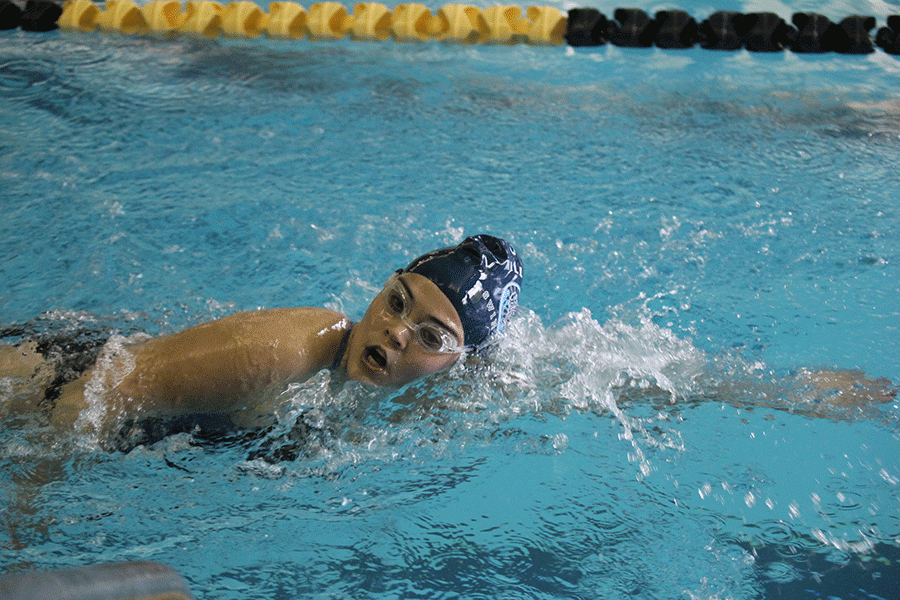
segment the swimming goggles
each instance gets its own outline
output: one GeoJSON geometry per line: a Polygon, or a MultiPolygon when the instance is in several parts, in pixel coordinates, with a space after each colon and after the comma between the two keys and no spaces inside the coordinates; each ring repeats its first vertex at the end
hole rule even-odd
{"type": "Polygon", "coordinates": [[[429,352],[437,354],[453,354],[462,352],[466,349],[459,344],[456,337],[446,328],[440,324],[428,321],[416,324],[410,321],[409,316],[413,302],[408,290],[396,272],[386,283],[384,289],[385,298],[384,302],[385,310],[391,315],[401,319],[414,336],[420,346],[429,352]]]}

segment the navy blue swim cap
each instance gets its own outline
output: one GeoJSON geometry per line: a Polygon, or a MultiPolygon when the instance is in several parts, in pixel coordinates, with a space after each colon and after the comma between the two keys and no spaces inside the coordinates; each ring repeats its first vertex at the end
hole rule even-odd
{"type": "Polygon", "coordinates": [[[467,238],[458,245],[430,252],[414,260],[403,272],[419,274],[432,281],[449,298],[461,320],[464,332],[464,346],[477,349],[496,333],[504,333],[511,318],[517,312],[518,298],[523,272],[522,263],[512,246],[505,240],[488,235],[477,235],[467,238]]]}

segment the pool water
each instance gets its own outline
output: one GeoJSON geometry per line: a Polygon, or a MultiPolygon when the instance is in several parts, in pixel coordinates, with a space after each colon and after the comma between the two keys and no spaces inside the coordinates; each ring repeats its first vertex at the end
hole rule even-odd
{"type": "MultiPolygon", "coordinates": [[[[508,238],[524,257],[525,278],[515,330],[492,354],[396,392],[334,387],[324,373],[285,392],[276,429],[255,436],[180,434],[125,452],[106,452],[85,434],[59,440],[31,418],[6,415],[0,430],[0,567],[21,570],[132,560],[162,561],[181,571],[201,599],[374,598],[899,598],[900,580],[900,408],[897,401],[832,408],[798,378],[805,369],[851,370],[897,383],[900,315],[900,103],[900,60],[879,51],[866,57],[612,48],[462,47],[437,44],[161,39],[109,34],[0,32],[0,242],[0,327],[7,343],[50,332],[163,334],[241,310],[281,306],[326,306],[358,318],[390,272],[423,252],[483,231],[508,238]]],[[[679,4],[698,19],[715,10],[817,11],[837,20],[853,13],[899,14],[896,2],[679,4]]]]}

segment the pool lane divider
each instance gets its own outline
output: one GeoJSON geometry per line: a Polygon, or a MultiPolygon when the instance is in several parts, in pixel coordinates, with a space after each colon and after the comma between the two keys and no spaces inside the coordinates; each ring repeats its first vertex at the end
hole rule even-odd
{"type": "Polygon", "coordinates": [[[131,0],[107,0],[101,8],[90,0],[68,0],[61,6],[49,0],[28,0],[24,10],[10,0],[0,0],[0,29],[20,29],[32,31],[69,30],[114,32],[132,35],[188,35],[210,37],[334,40],[346,38],[362,41],[443,42],[462,44],[498,44],[567,45],[575,47],[601,46],[607,43],[620,47],[678,49],[699,46],[706,49],[769,52],[868,54],[879,48],[892,55],[900,55],[900,16],[892,14],[873,36],[877,23],[873,16],[851,15],[837,22],[817,13],[794,13],[789,24],[775,12],[746,13],[719,10],[700,22],[682,10],[661,10],[652,16],[640,9],[618,8],[609,19],[596,8],[574,8],[565,13],[551,6],[527,6],[499,5],[486,8],[451,3],[434,11],[419,3],[400,4],[391,9],[377,2],[356,3],[351,12],[339,2],[318,2],[307,7],[288,1],[271,2],[268,13],[254,3],[246,0],[222,4],[213,0],[154,0],[140,7],[131,0]]]}

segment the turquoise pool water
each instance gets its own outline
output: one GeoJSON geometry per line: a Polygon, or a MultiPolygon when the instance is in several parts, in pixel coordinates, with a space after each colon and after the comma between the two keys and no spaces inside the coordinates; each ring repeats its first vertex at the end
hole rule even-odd
{"type": "MultiPolygon", "coordinates": [[[[524,256],[526,276],[515,333],[491,357],[395,393],[330,389],[325,375],[286,393],[277,430],[260,439],[216,439],[180,434],[124,454],[100,451],[87,436],[50,440],[39,424],[9,416],[0,428],[1,567],[18,570],[143,559],[165,562],[183,573],[199,598],[896,598],[900,571],[900,409],[897,402],[823,411],[795,375],[802,368],[849,369],[899,382],[900,194],[900,59],[881,53],[853,56],[682,51],[298,42],[165,40],[105,34],[0,32],[0,207],[0,328],[24,324],[31,333],[78,329],[165,333],[240,310],[291,305],[328,306],[358,318],[387,275],[423,251],[484,231],[509,238],[524,256]]],[[[679,4],[700,19],[715,9],[823,12],[835,20],[854,13],[899,14],[897,3],[838,2],[679,4]]]]}

